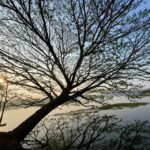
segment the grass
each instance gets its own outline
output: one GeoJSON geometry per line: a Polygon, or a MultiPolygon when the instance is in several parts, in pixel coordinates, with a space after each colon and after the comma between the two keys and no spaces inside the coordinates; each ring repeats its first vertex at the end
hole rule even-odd
{"type": "Polygon", "coordinates": [[[141,96],[150,96],[150,91],[143,91],[141,94],[141,96]]]}
{"type": "Polygon", "coordinates": [[[143,106],[148,104],[150,103],[142,102],[131,102],[133,103],[129,102],[131,103],[122,103],[110,104],[99,107],[96,107],[87,109],[75,110],[68,113],[54,114],[57,115],[73,115],[71,116],[75,115],[73,116],[79,115],[83,113],[89,113],[93,112],[90,110],[94,110],[93,111],[98,113],[100,111],[114,109],[112,110],[116,109],[131,108],[135,108],[141,106],[143,106]]]}
{"type": "Polygon", "coordinates": [[[131,103],[123,103],[111,104],[100,107],[99,109],[102,110],[116,109],[130,108],[138,107],[141,106],[149,104],[145,102],[133,102],[131,103]]]}

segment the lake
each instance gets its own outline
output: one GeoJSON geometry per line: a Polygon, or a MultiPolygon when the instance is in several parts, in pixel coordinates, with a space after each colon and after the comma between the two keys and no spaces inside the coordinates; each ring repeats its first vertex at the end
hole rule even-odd
{"type": "MultiPolygon", "coordinates": [[[[150,121],[150,104],[142,106],[141,106],[134,108],[127,108],[119,109],[107,110],[99,111],[100,115],[106,115],[104,114],[111,115],[115,115],[119,118],[122,118],[124,122],[125,121],[130,121],[139,120],[143,121],[146,120],[150,121]]],[[[36,107],[33,107],[29,108],[22,108],[18,109],[6,110],[4,116],[2,123],[7,123],[7,125],[2,127],[0,127],[0,131],[8,131],[13,129],[23,121],[29,116],[35,112],[38,108],[36,107]]],[[[66,105],[68,106],[63,106],[56,109],[49,114],[51,116],[60,114],[69,114],[69,112],[74,111],[78,111],[82,110],[85,114],[88,109],[82,106],[74,106],[66,105]]],[[[109,102],[112,103],[117,103],[129,102],[129,101],[126,97],[122,96],[116,96],[109,102]]],[[[144,102],[150,102],[150,97],[145,97],[145,98],[138,100],[135,101],[144,102]]]]}

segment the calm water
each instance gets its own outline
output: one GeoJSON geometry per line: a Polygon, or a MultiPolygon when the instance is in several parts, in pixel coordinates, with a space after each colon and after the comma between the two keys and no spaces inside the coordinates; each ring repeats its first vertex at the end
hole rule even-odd
{"type": "MultiPolygon", "coordinates": [[[[150,122],[150,104],[148,104],[148,105],[136,107],[137,108],[127,108],[121,109],[109,110],[101,111],[100,114],[103,115],[107,114],[108,115],[117,115],[118,118],[122,118],[125,121],[129,121],[140,120],[144,121],[145,120],[149,120],[150,122]]],[[[9,110],[5,111],[4,117],[2,123],[7,123],[7,126],[3,127],[0,127],[0,131],[8,131],[13,129],[29,116],[35,112],[38,108],[34,107],[30,108],[22,109],[24,108],[18,109],[9,110]]],[[[70,111],[74,111],[82,109],[86,109],[87,108],[76,106],[64,106],[62,107],[57,109],[50,113],[51,116],[55,114],[69,113],[70,111]]],[[[129,102],[129,100],[122,96],[118,96],[120,97],[115,97],[111,102],[112,104],[115,100],[116,104],[118,102],[129,102]]],[[[146,98],[140,100],[140,101],[145,102],[150,102],[150,97],[146,97],[146,98]]],[[[86,110],[85,111],[86,113],[86,110]]]]}

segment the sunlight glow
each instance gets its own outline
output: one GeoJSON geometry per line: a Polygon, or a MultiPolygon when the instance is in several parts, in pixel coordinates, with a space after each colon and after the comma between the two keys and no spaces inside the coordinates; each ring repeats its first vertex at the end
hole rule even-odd
{"type": "Polygon", "coordinates": [[[0,77],[0,83],[4,83],[5,82],[4,78],[0,77]]]}

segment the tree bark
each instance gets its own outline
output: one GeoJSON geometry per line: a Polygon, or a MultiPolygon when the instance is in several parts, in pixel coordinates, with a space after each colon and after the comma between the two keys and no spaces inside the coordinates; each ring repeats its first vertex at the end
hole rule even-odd
{"type": "Polygon", "coordinates": [[[17,142],[21,142],[38,123],[50,112],[60,105],[64,103],[68,100],[67,97],[61,96],[59,97],[55,100],[45,105],[28,118],[17,127],[13,130],[9,132],[9,135],[14,138],[17,142]]]}

